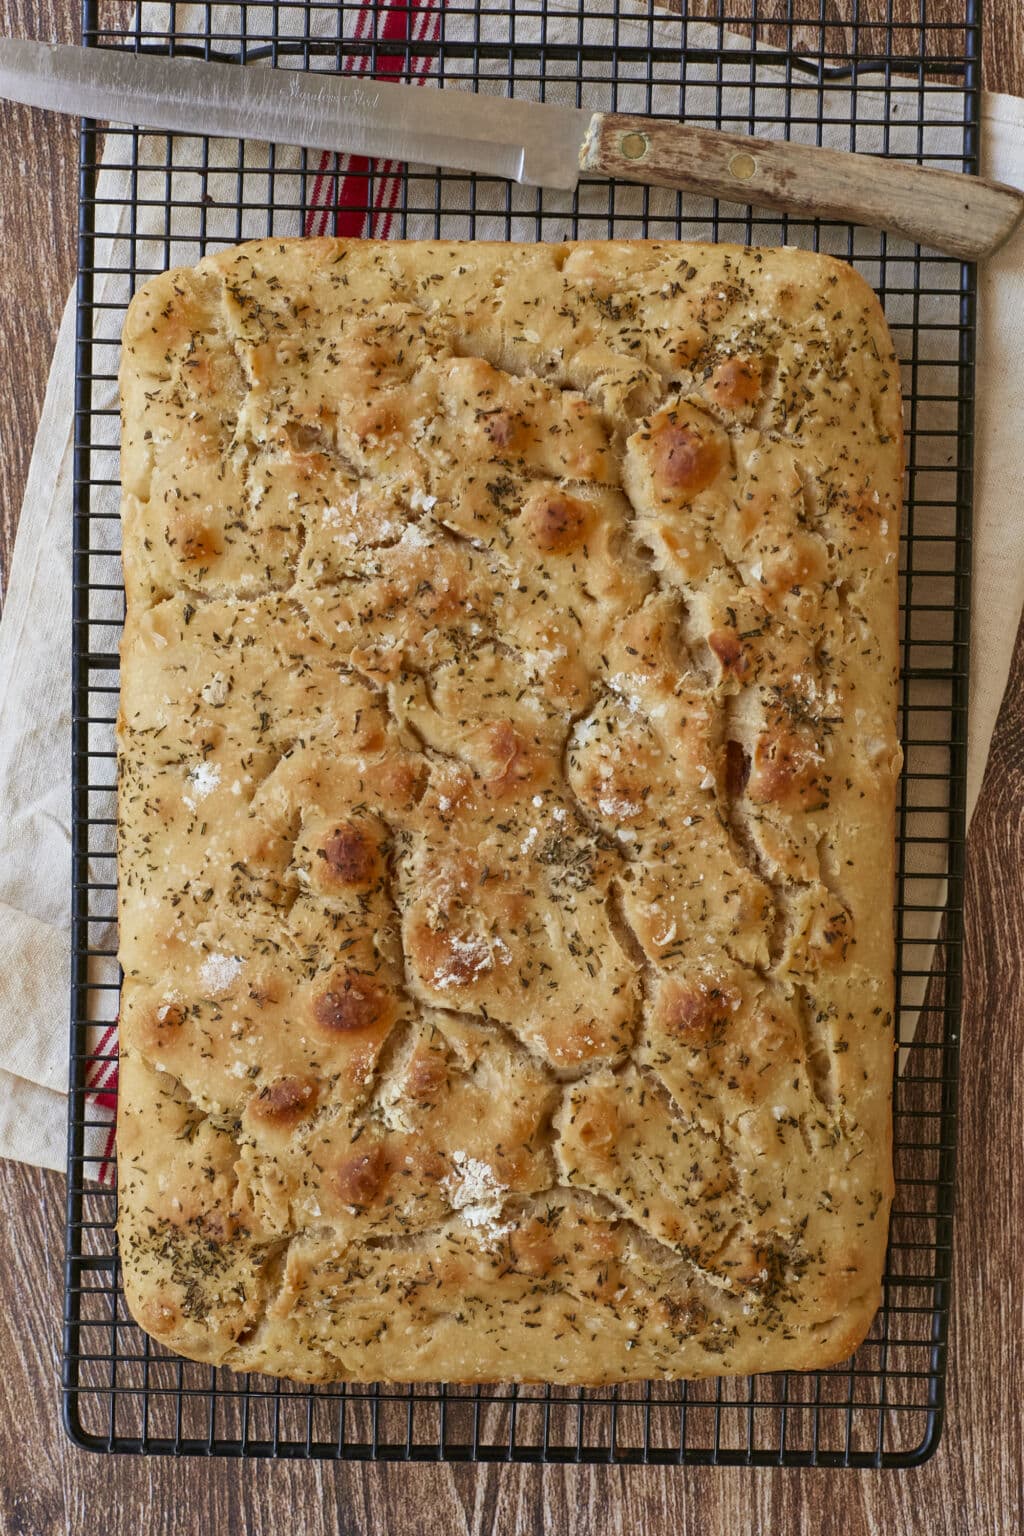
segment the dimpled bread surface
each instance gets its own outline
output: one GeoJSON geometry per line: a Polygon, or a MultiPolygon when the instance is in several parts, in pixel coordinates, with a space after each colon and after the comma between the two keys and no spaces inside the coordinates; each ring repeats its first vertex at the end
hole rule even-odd
{"type": "Polygon", "coordinates": [[[800,251],[644,242],[544,245],[316,240],[244,244],[148,282],[130,306],[123,347],[123,551],[127,598],[119,727],[120,1090],[117,1134],[120,1248],[128,1305],[145,1330],[186,1357],[304,1380],[602,1383],[822,1366],[850,1355],[878,1308],[890,1202],[897,581],[903,438],[897,364],[876,297],[845,263],[800,251]]]}

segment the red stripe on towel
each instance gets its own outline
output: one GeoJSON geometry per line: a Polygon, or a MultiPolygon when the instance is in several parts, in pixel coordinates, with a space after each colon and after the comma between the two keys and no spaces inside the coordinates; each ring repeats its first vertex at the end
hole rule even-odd
{"type": "MultiPolygon", "coordinates": [[[[305,234],[326,234],[333,214],[335,234],[351,238],[382,237],[390,230],[393,210],[398,197],[400,169],[393,161],[378,162],[362,156],[341,156],[337,176],[325,175],[331,156],[324,155],[314,185],[311,207],[305,222],[305,234]],[[374,172],[379,178],[372,206],[368,206],[368,192],[374,172]]],[[[403,42],[435,41],[439,33],[441,0],[385,0],[381,6],[365,5],[360,9],[354,36],[362,38],[368,18],[384,13],[378,41],[403,42]]],[[[402,76],[406,67],[401,53],[379,58],[373,76],[377,79],[402,76]]],[[[432,54],[409,55],[409,76],[419,84],[428,76],[434,61],[432,54]]],[[[368,69],[367,57],[345,60],[346,69],[362,74],[368,69]]]]}

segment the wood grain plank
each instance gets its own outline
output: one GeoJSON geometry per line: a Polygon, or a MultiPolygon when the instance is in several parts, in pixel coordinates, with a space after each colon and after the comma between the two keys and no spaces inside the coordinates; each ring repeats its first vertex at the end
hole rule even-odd
{"type": "MultiPolygon", "coordinates": [[[[34,435],[43,400],[56,333],[75,269],[76,176],[77,132],[73,119],[49,117],[4,102],[0,107],[0,234],[4,258],[0,265],[0,371],[6,400],[17,399],[18,412],[0,412],[0,602],[7,587],[9,565],[34,435]]],[[[0,0],[0,27],[4,35],[19,35],[71,42],[78,37],[72,0],[0,0]]]]}
{"type": "MultiPolygon", "coordinates": [[[[962,1025],[961,1124],[957,1175],[955,1296],[950,1344],[950,1394],[958,1432],[948,1436],[947,1456],[958,1459],[957,1476],[966,1512],[989,1507],[1005,1510],[1005,1525],[992,1528],[1009,1536],[1021,1530],[1024,1481],[1024,1266],[1021,1262],[1021,1236],[1024,1231],[1024,1169],[1020,1155],[1020,1129],[1024,1122],[1024,968],[1020,963],[1024,945],[1024,627],[1023,623],[969,842],[966,890],[965,1000],[962,1025]]],[[[973,1529],[987,1529],[980,1519],[973,1529]]]]}
{"type": "MultiPolygon", "coordinates": [[[[1024,1106],[1024,969],[1024,641],[1021,637],[969,846],[962,1109],[947,1432],[936,1458],[919,1472],[867,1474],[655,1469],[300,1465],[91,1457],[72,1448],[59,1430],[57,1388],[64,1183],[59,1176],[0,1162],[0,1528],[0,1536],[64,1536],[97,1530],[113,1536],[297,1532],[304,1536],[489,1536],[535,1536],[548,1531],[636,1536],[666,1531],[716,1536],[781,1536],[808,1531],[831,1536],[1018,1536],[1022,1446],[1024,1277],[1018,1256],[1024,1221],[1024,1182],[1016,1140],[1024,1106]]],[[[56,325],[74,267],[74,128],[0,105],[0,241],[0,378],[17,411],[0,416],[0,572],[6,567],[56,325]]],[[[985,79],[990,88],[1024,92],[1024,0],[993,0],[986,6],[985,79]]],[[[77,24],[76,0],[0,0],[2,31],[73,40],[77,24]]],[[[828,0],[829,45],[844,26],[842,9],[828,0]]],[[[758,17],[777,15],[782,0],[758,0],[758,17]]],[[[896,14],[916,18],[917,0],[896,0],[896,14]]]]}

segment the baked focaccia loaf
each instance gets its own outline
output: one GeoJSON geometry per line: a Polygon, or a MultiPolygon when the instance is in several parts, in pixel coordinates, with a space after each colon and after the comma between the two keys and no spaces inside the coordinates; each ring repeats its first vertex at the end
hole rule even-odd
{"type": "Polygon", "coordinates": [[[123,338],[123,542],[127,599],[120,726],[120,951],[124,972],[118,1136],[120,1245],[127,1301],[142,1327],[188,1357],[302,1379],[604,1382],[819,1366],[846,1357],[865,1334],[878,1304],[891,1189],[892,916],[901,400],[892,346],[875,296],[846,264],[806,252],[655,243],[549,245],[311,242],[249,243],[151,281],[133,301],[123,338]]]}

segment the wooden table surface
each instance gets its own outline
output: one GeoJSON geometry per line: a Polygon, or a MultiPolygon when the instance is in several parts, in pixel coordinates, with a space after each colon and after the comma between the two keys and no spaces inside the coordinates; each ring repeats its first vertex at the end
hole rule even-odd
{"type": "MultiPolygon", "coordinates": [[[[94,1458],[71,1447],[59,1429],[58,1362],[64,1180],[57,1175],[0,1161],[0,1536],[185,1535],[192,1533],[317,1536],[329,1533],[536,1536],[550,1531],[643,1536],[700,1531],[701,1536],[862,1536],[1016,1536],[1023,1530],[1024,1400],[1024,1181],[1020,1151],[1024,1109],[1024,824],[1024,636],[1018,636],[1015,664],[970,840],[967,891],[968,933],[955,1267],[948,1422],[938,1453],[922,1470],[893,1473],[501,1467],[385,1467],[94,1458]]],[[[74,274],[75,126],[0,104],[0,386],[7,407],[0,413],[0,575],[4,586],[31,448],[61,309],[74,274]]],[[[1024,0],[988,0],[984,79],[989,88],[1024,94],[1024,0]]],[[[78,0],[0,0],[2,33],[74,41],[78,0]]],[[[896,14],[917,15],[915,0],[897,0],[896,14]]]]}

